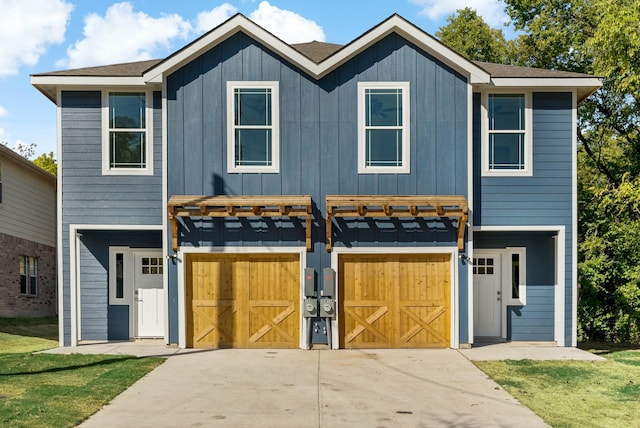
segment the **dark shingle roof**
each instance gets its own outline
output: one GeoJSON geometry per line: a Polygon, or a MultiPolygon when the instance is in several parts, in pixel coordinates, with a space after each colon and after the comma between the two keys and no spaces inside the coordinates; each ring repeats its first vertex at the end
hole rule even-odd
{"type": "Polygon", "coordinates": [[[305,43],[291,44],[290,46],[313,61],[317,64],[329,57],[344,47],[343,45],[314,41],[305,43]]]}
{"type": "Polygon", "coordinates": [[[154,60],[150,60],[117,64],[73,69],[34,74],[32,76],[67,76],[90,77],[139,77],[143,75],[145,71],[153,67],[163,60],[155,59],[154,60]]]}
{"type": "MultiPolygon", "coordinates": [[[[32,76],[63,76],[106,77],[139,77],[164,60],[159,59],[143,61],[65,70],[36,74],[32,76]]],[[[594,76],[580,73],[532,68],[474,61],[472,62],[490,74],[492,78],[593,78],[594,76]]],[[[313,41],[311,42],[294,44],[290,46],[316,63],[320,63],[344,47],[343,45],[313,41]]]]}
{"type": "Polygon", "coordinates": [[[472,61],[478,66],[486,71],[494,78],[593,78],[594,76],[580,73],[563,71],[551,70],[498,64],[478,61],[472,61]]]}

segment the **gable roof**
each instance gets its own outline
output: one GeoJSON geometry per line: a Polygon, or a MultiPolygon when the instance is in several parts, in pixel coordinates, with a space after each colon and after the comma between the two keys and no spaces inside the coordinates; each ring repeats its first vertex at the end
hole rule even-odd
{"type": "Polygon", "coordinates": [[[31,161],[25,158],[4,145],[0,144],[0,159],[5,158],[11,159],[11,160],[19,165],[23,168],[43,177],[53,183],[57,182],[56,181],[56,176],[41,168],[35,164],[31,161]]]}
{"type": "Polygon", "coordinates": [[[600,79],[585,74],[502,65],[468,60],[396,13],[346,45],[342,45],[315,41],[306,43],[288,44],[241,14],[236,14],[220,25],[166,58],[160,59],[34,74],[30,77],[32,84],[52,101],[56,102],[58,86],[71,85],[105,85],[160,86],[164,77],[218,44],[239,32],[247,34],[316,79],[321,78],[391,33],[395,33],[406,39],[469,79],[470,83],[481,86],[505,87],[509,86],[568,87],[578,87],[578,100],[581,101],[601,86],[600,79]]]}

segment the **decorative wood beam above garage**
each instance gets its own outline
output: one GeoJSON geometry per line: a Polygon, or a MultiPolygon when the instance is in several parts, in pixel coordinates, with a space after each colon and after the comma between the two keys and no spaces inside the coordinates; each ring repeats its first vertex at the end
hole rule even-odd
{"type": "Polygon", "coordinates": [[[307,252],[312,250],[311,234],[311,197],[307,195],[281,195],[267,196],[263,195],[241,196],[193,196],[179,195],[172,196],[168,202],[168,217],[171,227],[173,252],[177,251],[178,245],[178,217],[304,217],[306,222],[305,227],[307,252]]]}
{"type": "Polygon", "coordinates": [[[468,214],[468,204],[464,196],[392,195],[326,195],[326,248],[329,253],[332,249],[332,217],[358,217],[365,218],[370,217],[405,218],[452,218],[457,220],[458,227],[457,242],[459,252],[464,250],[464,235],[468,214]]]}

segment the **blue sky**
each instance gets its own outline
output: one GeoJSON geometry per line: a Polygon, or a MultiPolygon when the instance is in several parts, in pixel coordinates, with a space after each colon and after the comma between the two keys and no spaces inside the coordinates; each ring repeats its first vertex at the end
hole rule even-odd
{"type": "Polygon", "coordinates": [[[506,19],[501,1],[495,0],[230,0],[226,1],[202,0],[130,0],[121,2],[110,0],[0,0],[0,141],[14,147],[19,143],[36,144],[36,154],[56,152],[56,116],[54,104],[30,85],[29,75],[48,71],[165,57],[237,12],[242,13],[289,43],[317,40],[346,44],[395,12],[433,35],[445,22],[446,17],[460,8],[473,7],[492,27],[501,28],[506,19]]]}

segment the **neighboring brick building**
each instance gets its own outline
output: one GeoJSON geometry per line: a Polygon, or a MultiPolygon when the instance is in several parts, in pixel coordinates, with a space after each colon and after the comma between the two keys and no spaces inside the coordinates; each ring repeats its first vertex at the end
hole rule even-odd
{"type": "Polygon", "coordinates": [[[0,317],[28,317],[51,316],[56,315],[56,250],[55,246],[56,228],[56,177],[4,146],[0,145],[0,317]]]}

